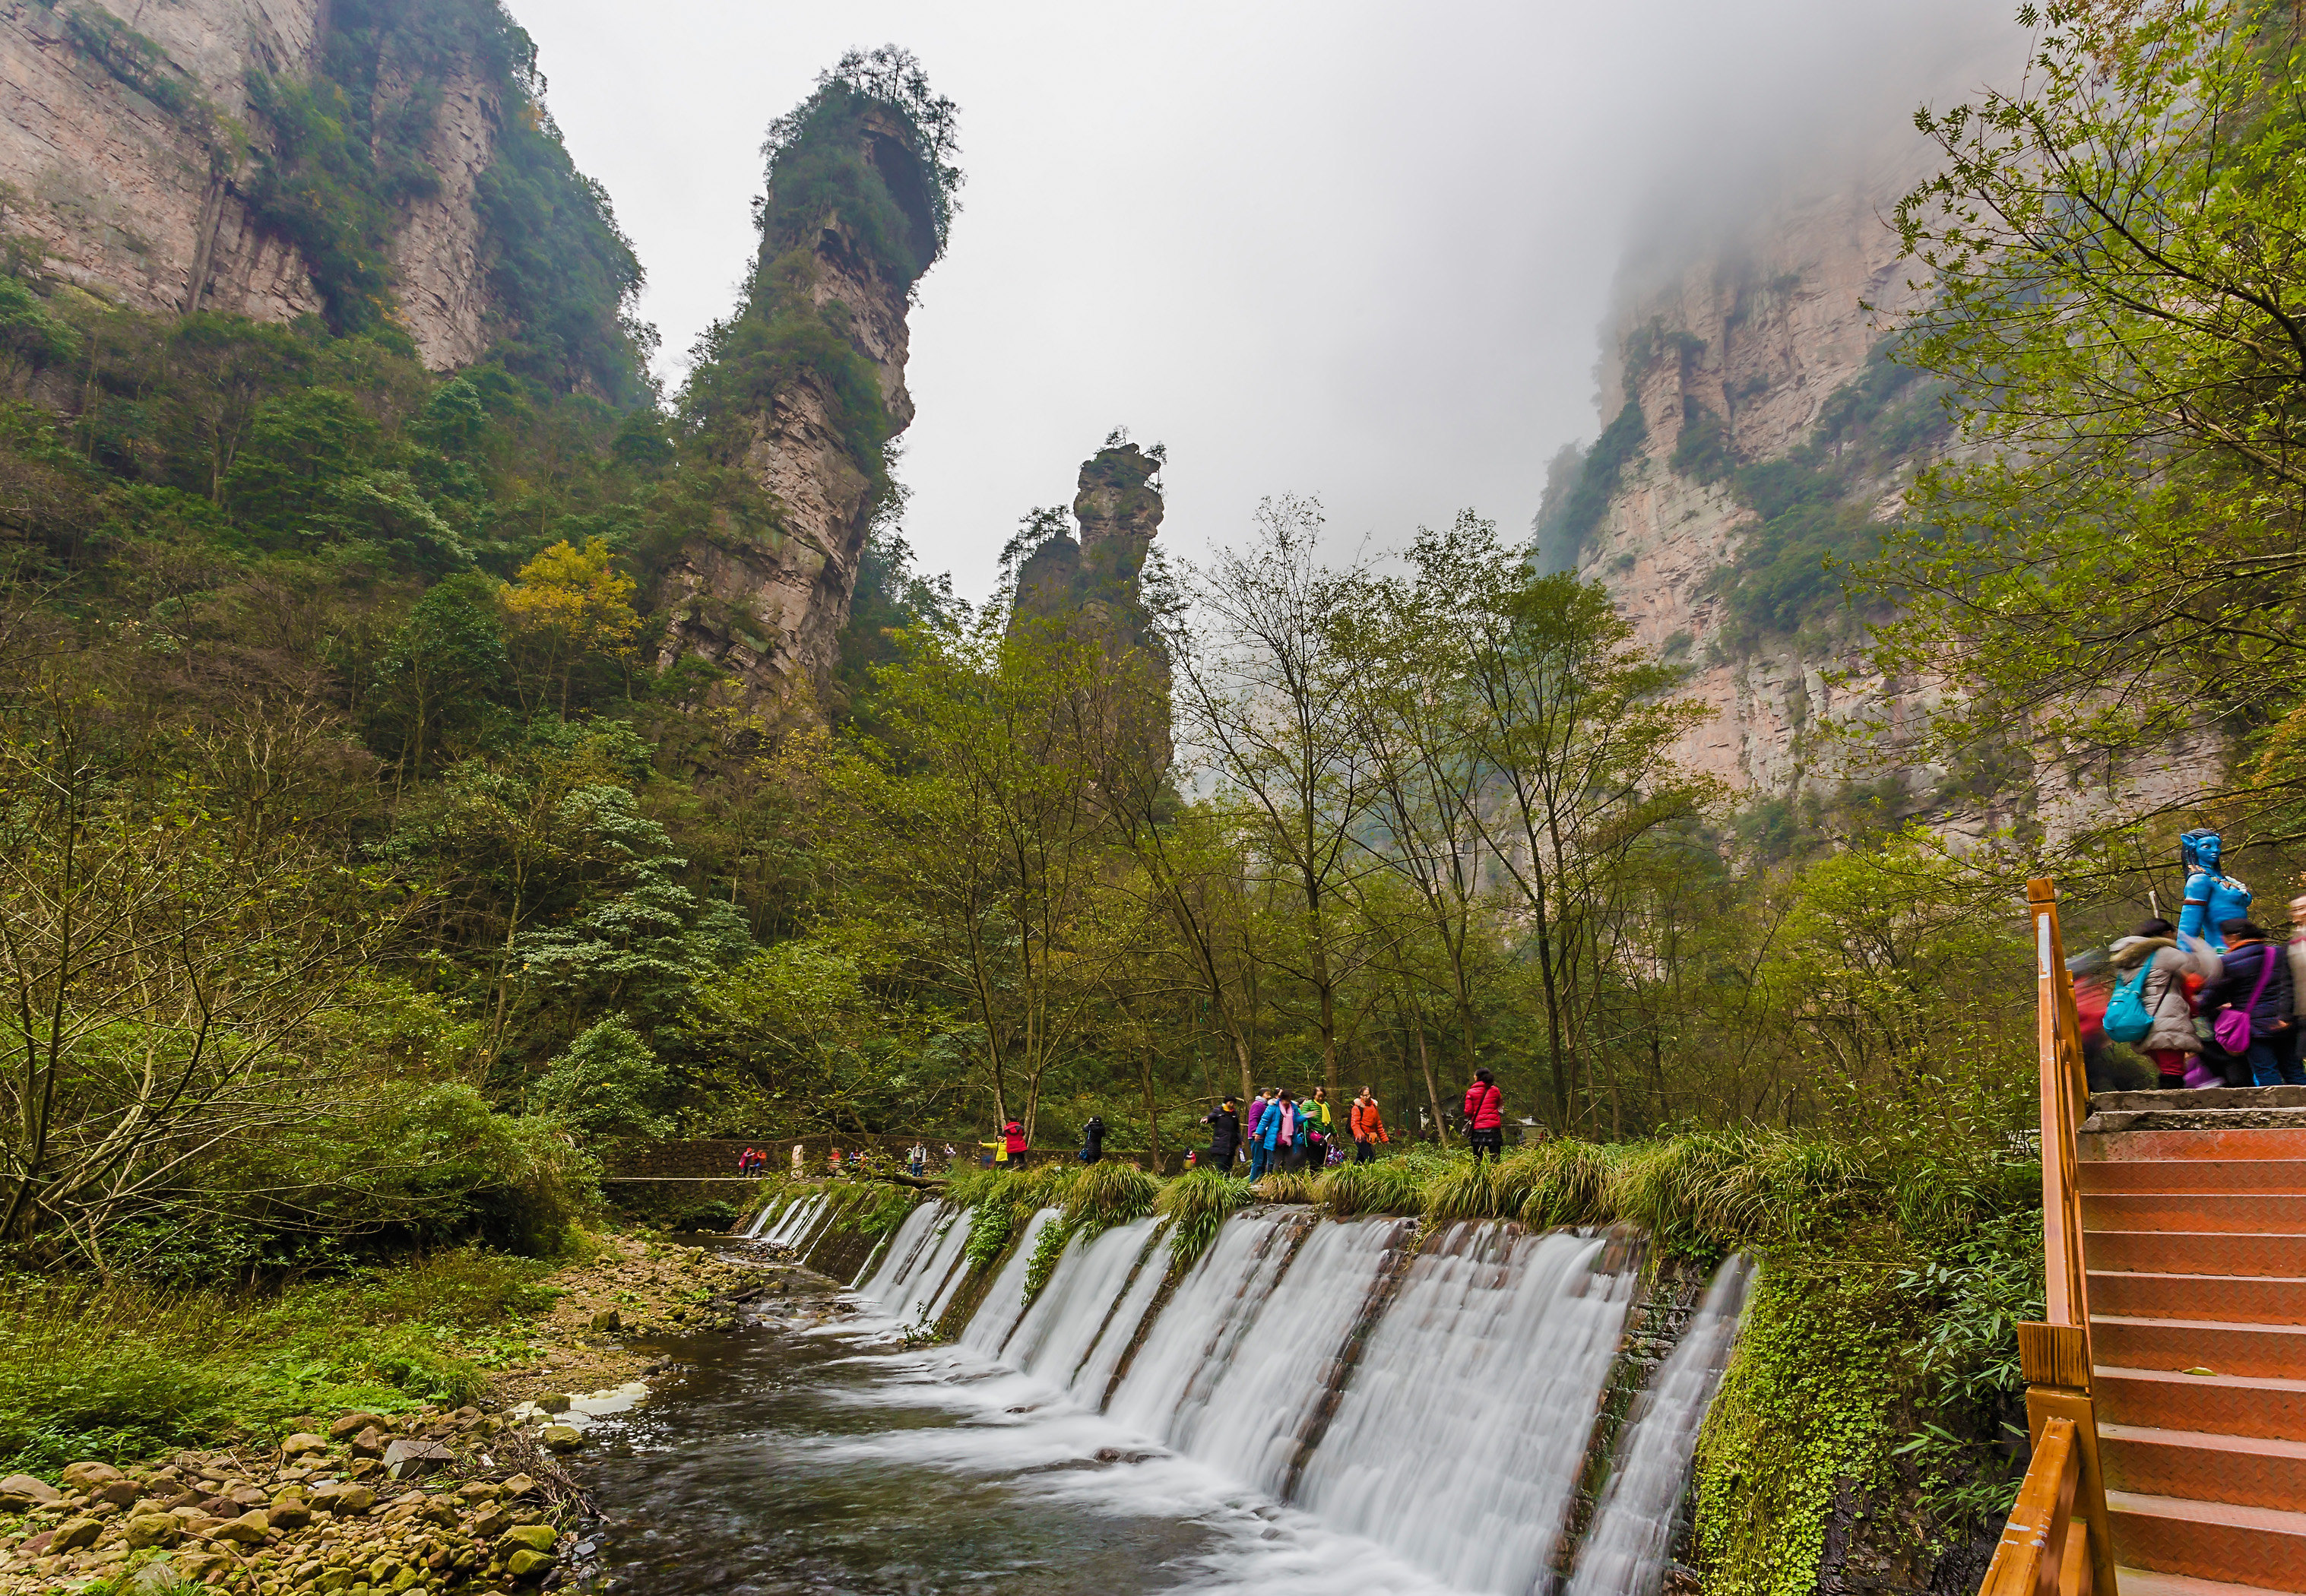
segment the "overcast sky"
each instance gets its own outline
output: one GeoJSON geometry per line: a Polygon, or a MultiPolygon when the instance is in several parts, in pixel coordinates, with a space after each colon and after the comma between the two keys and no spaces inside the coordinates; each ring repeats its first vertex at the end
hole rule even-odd
{"type": "Polygon", "coordinates": [[[605,184],[649,274],[642,313],[663,332],[662,376],[677,385],[696,333],[731,306],[754,243],[747,201],[762,190],[761,134],[844,49],[897,42],[961,108],[962,206],[948,254],[919,286],[909,382],[918,407],[899,473],[915,493],[906,527],[924,562],[975,598],[991,588],[997,550],[1029,506],[1071,501],[1078,465],[1116,424],[1170,447],[1164,544],[1183,557],[1242,536],[1262,495],[1318,494],[1338,541],[1385,548],[1469,505],[1519,531],[1537,508],[1547,458],[1567,440],[1592,438],[1597,329],[1629,236],[1695,194],[1718,198],[1772,162],[1895,133],[1917,99],[2022,58],[2006,0],[1471,0],[1422,4],[927,0],[509,0],[538,43],[552,108],[578,166],[605,184]]]}

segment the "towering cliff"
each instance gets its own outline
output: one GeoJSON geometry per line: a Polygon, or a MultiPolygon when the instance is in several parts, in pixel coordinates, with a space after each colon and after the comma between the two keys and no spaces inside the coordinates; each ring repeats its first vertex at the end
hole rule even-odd
{"type": "Polygon", "coordinates": [[[722,473],[718,495],[659,582],[659,600],[667,615],[659,665],[693,655],[720,663],[755,696],[806,707],[833,678],[868,532],[893,497],[883,452],[914,414],[904,383],[910,287],[942,252],[951,210],[951,103],[930,98],[910,60],[888,51],[845,61],[808,101],[771,130],[768,192],[756,209],[762,244],[743,308],[708,333],[681,407],[709,468],[722,473]]]}
{"type": "Polygon", "coordinates": [[[168,315],[215,311],[275,323],[320,314],[338,332],[396,327],[435,371],[471,364],[492,351],[535,380],[627,403],[645,392],[638,350],[620,317],[641,277],[597,190],[576,175],[536,98],[533,46],[491,0],[0,0],[0,226],[43,248],[50,271],[130,309],[168,315]]]}
{"type": "Polygon", "coordinates": [[[1686,735],[1679,754],[1689,766],[1757,794],[1789,798],[1823,779],[1813,735],[1820,721],[1898,697],[1907,684],[1860,681],[1832,687],[1832,673],[1853,665],[1857,628],[1840,605],[1840,581],[1821,568],[1824,556],[1863,557],[1899,504],[1899,485],[1942,437],[1930,392],[1880,357],[1884,329],[1912,294],[1885,212],[1919,173],[1915,152],[1896,150],[1833,181],[1789,183],[1734,226],[1629,263],[1604,341],[1601,437],[1591,449],[1559,463],[1537,529],[1544,559],[1605,583],[1644,646],[1692,668],[1687,693],[1719,712],[1686,735]]]}
{"type": "Polygon", "coordinates": [[[1164,513],[1163,498],[1153,480],[1163,462],[1158,447],[1149,455],[1131,443],[1110,443],[1081,465],[1072,511],[1079,528],[1078,539],[1060,532],[1044,541],[1020,567],[1014,614],[1019,618],[1059,619],[1102,643],[1110,656],[1151,643],[1149,620],[1142,607],[1140,578],[1164,513]]]}

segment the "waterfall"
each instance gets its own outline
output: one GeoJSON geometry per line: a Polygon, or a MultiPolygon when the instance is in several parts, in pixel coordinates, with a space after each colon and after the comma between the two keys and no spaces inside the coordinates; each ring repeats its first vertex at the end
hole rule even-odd
{"type": "Polygon", "coordinates": [[[1539,1580],[1563,1524],[1636,1281],[1636,1273],[1596,1274],[1603,1241],[1561,1231],[1532,1236],[1507,1225],[1457,1224],[1413,1259],[1388,1309],[1375,1327],[1334,1419],[1304,1471],[1297,1500],[1334,1526],[1375,1539],[1465,1591],[1525,1592],[1539,1580]]]}
{"type": "Polygon", "coordinates": [[[903,1281],[918,1259],[942,1211],[943,1204],[926,1203],[916,1206],[908,1215],[881,1256],[878,1267],[861,1276],[854,1288],[866,1295],[884,1298],[890,1289],[903,1281]]]}
{"type": "Polygon", "coordinates": [[[1617,1464],[1605,1487],[1568,1585],[1569,1596],[1653,1596],[1661,1583],[1678,1509],[1701,1423],[1725,1370],[1753,1269],[1749,1259],[1735,1256],[1721,1266],[1678,1343],[1629,1412],[1617,1464]]]}
{"type": "Polygon", "coordinates": [[[1120,1299],[1159,1222],[1149,1218],[1108,1230],[1085,1245],[1078,1235],[1071,1241],[1042,1293],[1010,1339],[1004,1361],[1057,1386],[1070,1387],[1082,1361],[1116,1310],[1120,1299]]]}
{"type": "Polygon", "coordinates": [[[989,1356],[997,1356],[1024,1310],[1023,1290],[1031,1259],[1042,1230],[1059,1217],[1059,1209],[1046,1208],[1033,1214],[1012,1254],[962,1334],[963,1345],[989,1356]]]}
{"type": "MultiPolygon", "coordinates": [[[[789,1205],[764,1236],[760,1235],[760,1224],[756,1223],[755,1235],[771,1244],[795,1244],[812,1225],[825,1206],[828,1199],[821,1194],[816,1194],[789,1205]]],[[[766,1219],[768,1213],[764,1210],[763,1220],[766,1219]]]]}
{"type": "MultiPolygon", "coordinates": [[[[1310,1208],[1261,1206],[1227,1219],[1195,1266],[1171,1283],[1165,1220],[1149,1218],[1068,1241],[1034,1301],[1023,1301],[1032,1259],[1057,1209],[1033,1214],[959,1337],[966,1361],[995,1360],[1019,1379],[1069,1394],[1069,1404],[1004,1396],[1002,1423],[1060,1424],[1114,1438],[1088,1446],[1100,1458],[1151,1444],[1284,1507],[1465,1592],[1514,1596],[1556,1587],[1559,1550],[1640,1276],[1596,1235],[1473,1220],[1428,1231],[1402,1217],[1326,1220],[1310,1208]]],[[[1726,1363],[1750,1269],[1736,1259],[1721,1270],[1619,1431],[1618,1456],[1576,1562],[1567,1596],[1654,1596],[1697,1427],[1726,1363]]],[[[968,1276],[969,1211],[927,1202],[908,1216],[858,1291],[899,1321],[941,1317],[968,1276]]]]}

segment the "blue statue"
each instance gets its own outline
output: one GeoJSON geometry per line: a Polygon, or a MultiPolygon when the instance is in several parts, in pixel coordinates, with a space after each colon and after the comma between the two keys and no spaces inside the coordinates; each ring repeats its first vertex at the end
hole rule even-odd
{"type": "Polygon", "coordinates": [[[2181,834],[2182,866],[2186,873],[2185,898],[2177,928],[2180,937],[2199,937],[2222,954],[2226,943],[2220,928],[2228,918],[2246,917],[2252,896],[2245,884],[2219,872],[2222,846],[2220,835],[2213,830],[2197,829],[2181,834]]]}

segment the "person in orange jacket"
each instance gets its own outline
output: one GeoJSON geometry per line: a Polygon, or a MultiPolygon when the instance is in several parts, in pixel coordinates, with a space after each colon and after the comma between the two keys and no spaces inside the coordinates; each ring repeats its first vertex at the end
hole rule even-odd
{"type": "Polygon", "coordinates": [[[1382,1122],[1378,1103],[1366,1084],[1350,1107],[1350,1131],[1355,1145],[1355,1161],[1362,1164],[1375,1159],[1377,1143],[1390,1141],[1382,1122]]]}

